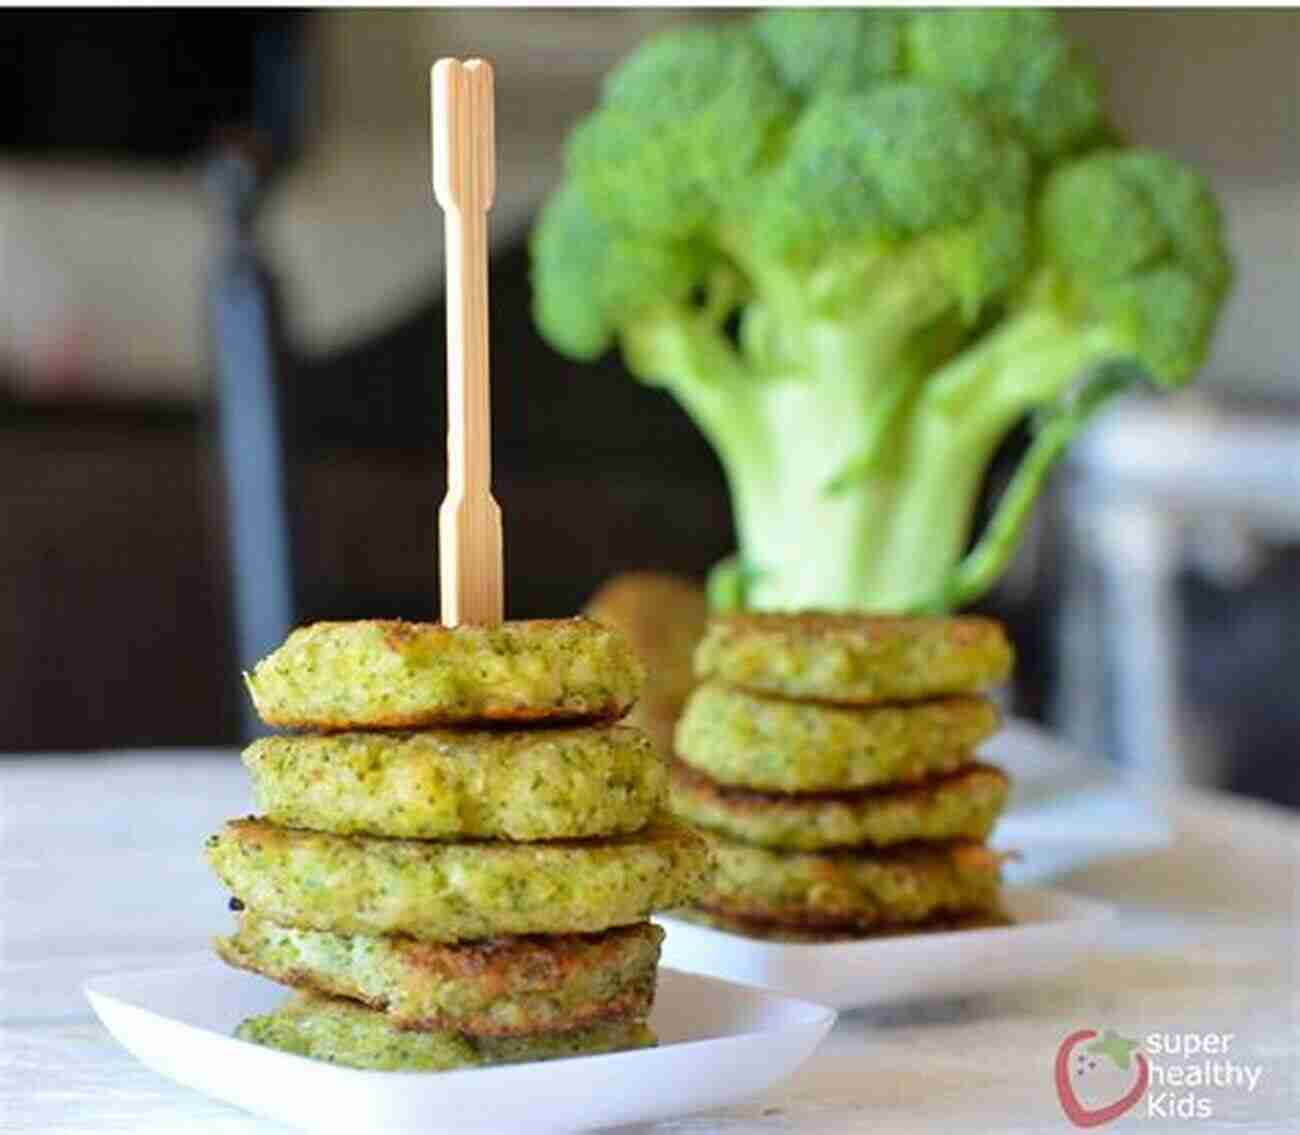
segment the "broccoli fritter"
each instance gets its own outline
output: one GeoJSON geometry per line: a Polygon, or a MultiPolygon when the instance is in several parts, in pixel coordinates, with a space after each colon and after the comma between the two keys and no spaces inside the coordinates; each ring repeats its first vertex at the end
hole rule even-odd
{"type": "Polygon", "coordinates": [[[462,1033],[401,1030],[386,1015],[349,1001],[299,993],[271,1014],[245,1019],[236,1029],[236,1038],[290,1053],[355,1068],[384,1071],[433,1072],[599,1054],[654,1046],[658,1041],[642,1020],[606,1022],[577,1030],[522,1037],[472,1037],[462,1033]]]}
{"type": "Polygon", "coordinates": [[[442,843],[339,835],[278,827],[257,818],[232,821],[206,844],[209,863],[245,907],[274,922],[298,928],[361,935],[404,934],[429,941],[456,942],[508,935],[590,933],[643,921],[651,912],[692,901],[709,868],[709,852],[702,837],[665,816],[636,834],[586,841],[442,843]]]}
{"type": "Polygon", "coordinates": [[[870,846],[881,847],[914,841],[963,838],[982,841],[989,835],[1005,803],[1008,788],[1006,775],[991,766],[974,764],[947,776],[905,787],[853,793],[794,796],[724,788],[679,762],[673,769],[672,792],[674,813],[693,824],[752,845],[792,851],[813,851],[870,846]]]}
{"type": "Polygon", "coordinates": [[[1011,670],[1014,655],[1001,625],[994,620],[973,616],[937,617],[860,616],[805,613],[798,615],[754,614],[714,617],[695,655],[695,670],[701,679],[715,679],[757,692],[841,704],[871,704],[922,699],[978,691],[1006,680],[1011,670]]]}
{"type": "Polygon", "coordinates": [[[243,760],[253,777],[256,805],[275,824],[345,834],[364,834],[413,839],[497,838],[518,841],[592,837],[640,830],[663,805],[666,789],[664,760],[644,733],[621,725],[510,731],[434,730],[397,734],[351,732],[320,736],[279,736],[260,739],[244,751],[243,760]]]}
{"type": "Polygon", "coordinates": [[[913,843],[882,850],[825,852],[784,852],[754,847],[715,836],[710,838],[718,868],[697,905],[715,913],[758,921],[813,928],[861,929],[918,923],[940,916],[987,912],[997,910],[1001,857],[982,844],[962,840],[945,843],[913,843]]]}
{"type": "Polygon", "coordinates": [[[454,945],[424,942],[401,936],[371,937],[295,929],[278,925],[246,910],[235,934],[215,940],[218,954],[230,964],[309,991],[354,999],[386,1014],[395,1027],[499,1037],[576,1029],[604,1020],[647,1017],[653,1002],[662,930],[648,921],[595,934],[500,938],[454,945]]]}
{"type": "Polygon", "coordinates": [[[623,636],[591,619],[512,621],[492,628],[383,620],[318,623],[295,630],[282,646],[260,662],[246,680],[258,712],[268,725],[321,730],[411,728],[435,725],[507,722],[615,720],[637,700],[643,680],[643,670],[623,636]]]}
{"type": "Polygon", "coordinates": [[[970,750],[997,730],[998,712],[989,700],[972,696],[955,696],[912,704],[847,707],[798,702],[754,694],[710,681],[697,687],[677,728],[675,752],[682,760],[721,784],[763,791],[793,793],[846,791],[915,781],[954,770],[970,759],[970,750]]]}

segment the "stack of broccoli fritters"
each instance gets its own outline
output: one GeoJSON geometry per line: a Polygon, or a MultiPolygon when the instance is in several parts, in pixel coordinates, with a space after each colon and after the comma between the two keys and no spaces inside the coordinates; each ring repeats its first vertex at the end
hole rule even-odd
{"type": "Polygon", "coordinates": [[[998,623],[974,617],[898,618],[827,615],[737,615],[714,618],[694,657],[699,684],[678,723],[671,795],[676,813],[711,833],[718,869],[698,904],[713,922],[764,935],[831,936],[999,919],[999,857],[983,844],[1006,801],[1005,774],[974,759],[973,748],[997,729],[998,711],[976,692],[1007,677],[1012,651],[998,623]]]}
{"type": "Polygon", "coordinates": [[[663,814],[668,780],[659,754],[641,731],[617,723],[639,695],[642,671],[622,637],[593,620],[513,622],[492,629],[392,622],[323,623],[298,630],[248,677],[253,700],[266,723],[312,731],[260,739],[243,753],[263,816],[233,821],[208,841],[208,858],[243,910],[236,933],[216,941],[222,959],[302,990],[278,1011],[241,1023],[237,1034],[247,1040],[355,1067],[395,1070],[436,1070],[642,1047],[655,1041],[645,1022],[653,1001],[662,930],[646,921],[651,911],[693,899],[709,862],[704,842],[663,814]]]}

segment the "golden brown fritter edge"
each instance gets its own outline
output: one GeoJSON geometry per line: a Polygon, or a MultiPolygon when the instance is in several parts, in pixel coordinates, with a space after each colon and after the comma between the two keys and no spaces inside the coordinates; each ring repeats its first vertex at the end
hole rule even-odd
{"type": "Polygon", "coordinates": [[[1005,928],[1015,925],[1014,920],[1001,909],[942,916],[921,923],[878,925],[872,928],[836,927],[762,921],[734,916],[698,907],[672,911],[672,917],[753,939],[794,944],[827,944],[962,931],[1005,928]]]}
{"type": "MultiPolygon", "coordinates": [[[[527,993],[562,993],[582,971],[616,967],[621,949],[634,945],[649,932],[655,940],[656,955],[664,932],[658,927],[645,922],[593,934],[503,937],[453,945],[399,938],[412,970],[425,971],[429,980],[480,983],[501,998],[517,997],[526,981],[533,984],[527,993]],[[591,956],[591,946],[600,947],[597,956],[591,956]]],[[[232,942],[220,936],[213,941],[215,951],[225,963],[299,990],[331,997],[342,997],[391,1015],[394,1027],[406,1031],[451,1032],[474,1036],[532,1036],[540,1033],[570,1031],[605,1022],[646,1018],[653,1006],[656,971],[651,967],[648,983],[631,983],[601,1001],[542,1020],[533,1020],[507,1027],[487,1014],[439,1014],[410,1019],[391,1014],[390,997],[369,995],[357,985],[298,968],[262,964],[233,948],[232,942]]]]}
{"type": "Polygon", "coordinates": [[[723,785],[676,757],[670,767],[672,785],[730,811],[757,814],[783,812],[799,815],[822,804],[842,802],[850,804],[897,797],[921,800],[931,797],[942,788],[975,775],[994,776],[1009,784],[1007,774],[995,766],[972,760],[923,780],[912,780],[893,784],[877,785],[861,789],[791,793],[766,792],[745,787],[723,785]]]}

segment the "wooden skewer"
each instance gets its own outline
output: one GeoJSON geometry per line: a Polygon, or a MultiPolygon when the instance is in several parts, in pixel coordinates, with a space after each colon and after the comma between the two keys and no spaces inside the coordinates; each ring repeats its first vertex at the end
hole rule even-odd
{"type": "Polygon", "coordinates": [[[495,193],[493,68],[484,60],[441,59],[432,69],[433,179],[435,196],[445,213],[446,304],[447,311],[448,490],[439,513],[441,620],[447,627],[462,624],[494,625],[502,621],[504,605],[501,514],[491,492],[491,436],[488,347],[487,214],[495,193]]]}

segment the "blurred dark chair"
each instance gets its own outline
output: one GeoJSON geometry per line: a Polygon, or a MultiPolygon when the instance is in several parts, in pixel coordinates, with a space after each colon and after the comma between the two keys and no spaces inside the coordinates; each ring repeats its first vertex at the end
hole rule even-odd
{"type": "Polygon", "coordinates": [[[1300,776],[1293,756],[1300,732],[1293,677],[1300,669],[1300,598],[1293,574],[1300,531],[1300,420],[1295,403],[1230,402],[1192,395],[1175,402],[1124,401],[1096,423],[1071,456],[1067,478],[1060,692],[1054,715],[1061,730],[1084,749],[1109,754],[1138,774],[1157,781],[1222,783],[1300,806],[1300,776]]]}

